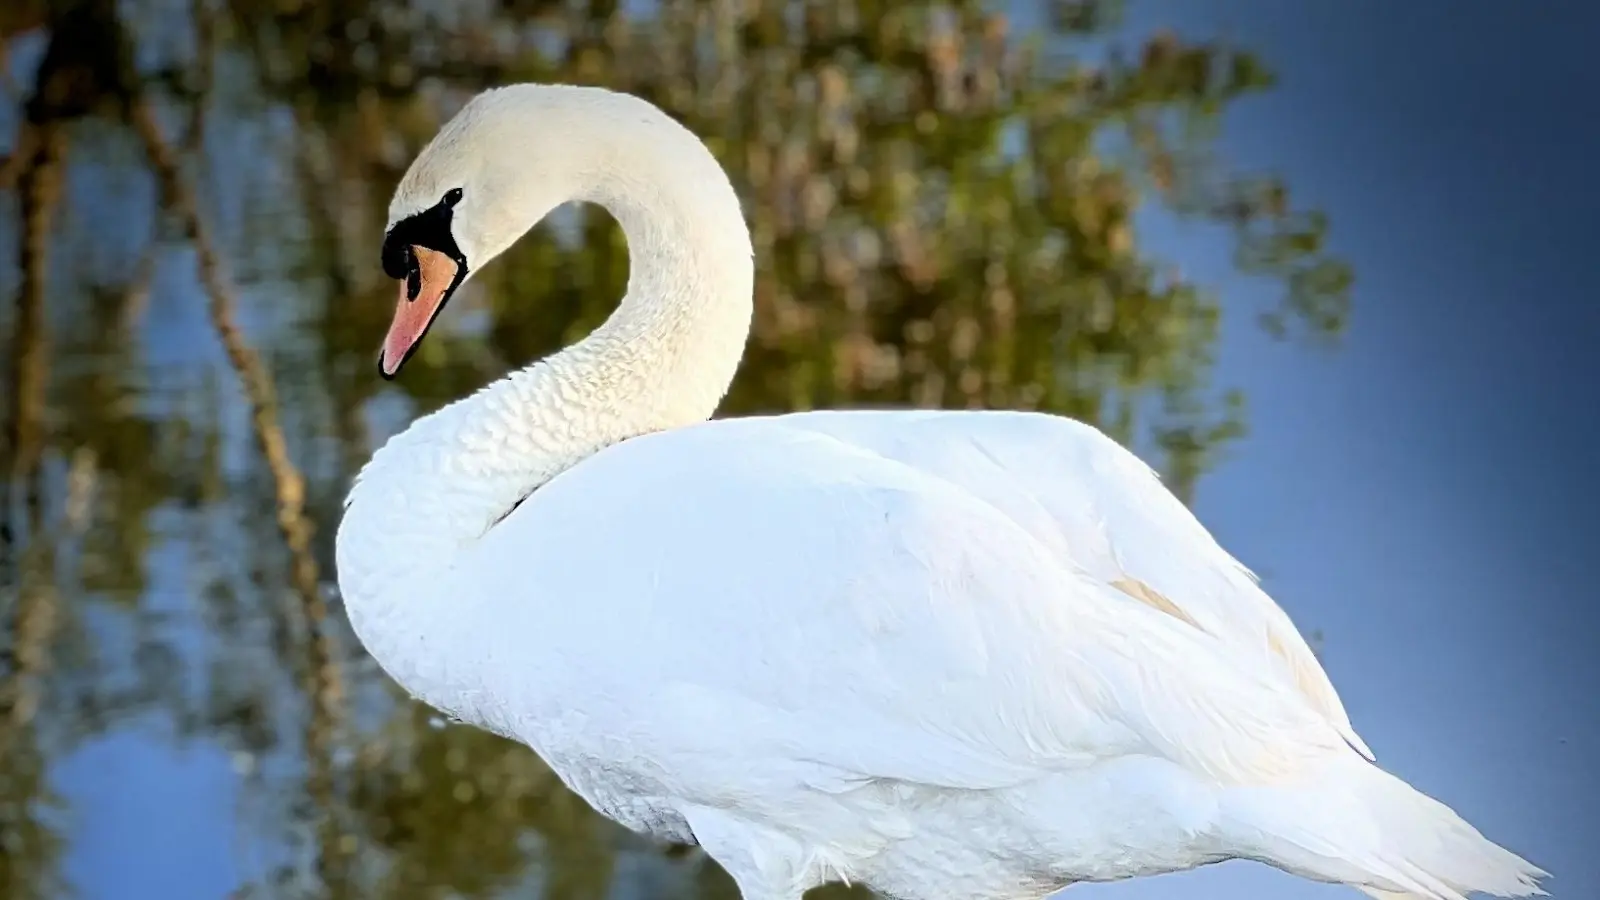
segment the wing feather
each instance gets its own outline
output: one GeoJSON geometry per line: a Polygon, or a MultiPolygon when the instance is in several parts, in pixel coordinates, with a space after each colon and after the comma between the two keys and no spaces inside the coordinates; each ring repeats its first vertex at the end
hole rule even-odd
{"type": "Polygon", "coordinates": [[[1095,428],[1068,418],[1034,413],[917,411],[908,413],[815,412],[794,418],[802,425],[849,440],[966,489],[995,506],[1080,569],[1132,599],[1220,639],[1255,660],[1324,716],[1350,745],[1371,760],[1374,755],[1355,731],[1330,678],[1286,612],[1261,588],[1254,574],[1227,552],[1146,463],[1095,428]]]}
{"type": "Polygon", "coordinates": [[[469,595],[490,598],[506,644],[483,658],[485,683],[523,685],[525,696],[502,695],[520,736],[550,759],[593,752],[594,735],[639,758],[635,770],[671,774],[670,794],[710,805],[751,802],[753,786],[792,783],[842,791],[863,778],[957,787],[995,787],[1131,755],[1162,757],[1221,783],[1264,783],[1345,750],[1329,723],[1255,667],[1238,664],[1216,638],[1116,591],[973,491],[858,444],[777,424],[726,422],[643,438],[604,452],[550,483],[481,542],[459,571],[473,580],[469,595]]]}

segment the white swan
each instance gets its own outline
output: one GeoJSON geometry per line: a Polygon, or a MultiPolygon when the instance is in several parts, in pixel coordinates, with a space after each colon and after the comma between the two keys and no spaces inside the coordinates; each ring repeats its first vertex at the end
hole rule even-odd
{"type": "Polygon", "coordinates": [[[352,488],[337,539],[338,577],[354,630],[385,671],[414,696],[465,721],[527,744],[594,808],[636,830],[699,844],[733,876],[746,900],[791,900],[824,881],[843,878],[907,900],[1031,899],[1073,882],[1118,880],[1242,857],[1374,894],[1458,900],[1470,892],[1531,897],[1546,873],[1487,840],[1450,810],[1372,764],[1332,685],[1289,619],[1139,460],[1088,425],[1038,413],[909,411],[817,412],[708,422],[740,362],[752,312],[753,249],[738,199],[719,165],[694,135],[644,100],[592,88],[519,84],[478,95],[422,151],[395,193],[382,261],[402,289],[379,369],[392,378],[458,284],[565,200],[601,203],[623,226],[633,256],[628,291],[616,313],[584,341],[419,420],[376,452],[352,488]]]}

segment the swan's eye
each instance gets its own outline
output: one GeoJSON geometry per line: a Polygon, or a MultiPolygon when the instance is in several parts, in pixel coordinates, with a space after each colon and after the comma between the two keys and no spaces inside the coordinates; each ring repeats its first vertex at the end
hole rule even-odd
{"type": "Polygon", "coordinates": [[[459,203],[463,196],[463,190],[460,187],[451,189],[445,193],[441,201],[442,205],[448,208],[452,207],[459,203]]]}

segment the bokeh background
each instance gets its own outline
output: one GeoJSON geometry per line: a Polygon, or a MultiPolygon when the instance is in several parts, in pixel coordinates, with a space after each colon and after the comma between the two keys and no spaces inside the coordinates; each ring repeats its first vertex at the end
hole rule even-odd
{"type": "MultiPolygon", "coordinates": [[[[525,749],[437,718],[395,694],[350,636],[333,582],[331,539],[348,479],[377,444],[414,416],[582,335],[608,314],[626,279],[626,246],[602,211],[566,209],[474,279],[397,383],[379,382],[372,361],[394,301],[377,262],[388,193],[421,143],[476,89],[522,79],[596,83],[644,94],[703,134],[744,195],[758,247],[757,328],[723,414],[868,404],[1043,408],[1095,421],[1150,459],[1311,636],[1361,730],[1386,765],[1554,873],[1556,898],[1600,897],[1595,535],[1599,305],[1594,281],[1599,15],[1578,2],[1287,0],[944,0],[4,0],[0,24],[0,898],[366,898],[733,899],[731,883],[697,853],[652,845],[593,815],[525,749]]],[[[1072,888],[1074,896],[1312,900],[1357,895],[1239,862],[1136,883],[1072,888]]]]}

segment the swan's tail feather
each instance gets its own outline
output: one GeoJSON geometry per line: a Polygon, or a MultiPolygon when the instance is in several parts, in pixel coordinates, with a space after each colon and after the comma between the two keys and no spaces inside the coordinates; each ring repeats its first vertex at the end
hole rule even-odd
{"type": "Polygon", "coordinates": [[[1352,756],[1333,764],[1300,787],[1247,788],[1230,791],[1222,802],[1227,837],[1252,849],[1252,857],[1308,878],[1351,885],[1380,900],[1465,900],[1473,893],[1505,898],[1545,896],[1538,882],[1549,874],[1486,838],[1455,812],[1374,765],[1352,756]]]}

